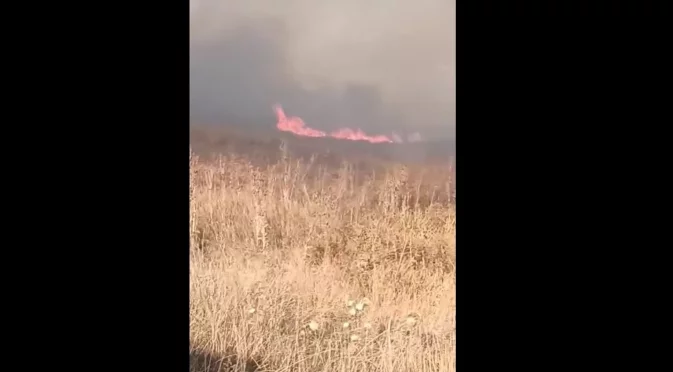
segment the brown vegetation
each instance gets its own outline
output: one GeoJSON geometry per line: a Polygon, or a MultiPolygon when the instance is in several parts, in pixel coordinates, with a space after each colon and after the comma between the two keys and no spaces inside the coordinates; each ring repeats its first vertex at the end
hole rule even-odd
{"type": "Polygon", "coordinates": [[[325,168],[314,156],[312,161],[293,157],[284,146],[276,163],[253,164],[249,159],[231,154],[204,161],[191,154],[190,353],[192,371],[455,371],[455,209],[450,202],[450,172],[394,165],[366,168],[344,163],[336,169],[325,168]]]}

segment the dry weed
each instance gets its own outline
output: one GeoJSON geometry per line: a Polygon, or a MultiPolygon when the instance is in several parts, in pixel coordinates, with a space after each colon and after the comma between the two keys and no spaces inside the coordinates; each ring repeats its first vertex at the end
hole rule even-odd
{"type": "Polygon", "coordinates": [[[303,162],[290,158],[283,147],[279,163],[262,168],[255,167],[243,158],[228,156],[206,163],[191,155],[191,217],[190,328],[192,371],[455,371],[455,210],[447,201],[422,190],[448,190],[443,184],[434,189],[411,177],[405,167],[393,168],[383,179],[356,174],[352,166],[345,164],[333,173],[319,168],[313,161],[303,162]]]}

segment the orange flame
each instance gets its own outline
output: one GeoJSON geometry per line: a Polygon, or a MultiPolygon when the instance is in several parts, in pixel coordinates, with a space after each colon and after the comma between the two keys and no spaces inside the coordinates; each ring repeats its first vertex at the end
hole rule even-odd
{"type": "Polygon", "coordinates": [[[395,141],[387,136],[383,135],[369,136],[360,129],[342,128],[328,134],[322,131],[308,127],[302,119],[298,117],[287,117],[283,109],[279,104],[273,107],[277,117],[277,128],[282,131],[291,132],[299,136],[312,137],[324,137],[328,136],[333,138],[357,141],[367,141],[371,143],[385,143],[400,142],[399,136],[395,137],[397,140],[395,141]]]}
{"type": "Polygon", "coordinates": [[[277,128],[282,131],[286,131],[294,133],[299,136],[316,137],[324,137],[326,136],[325,132],[320,131],[306,126],[306,125],[302,119],[298,117],[287,117],[284,112],[280,105],[275,105],[274,108],[277,118],[277,128]]]}

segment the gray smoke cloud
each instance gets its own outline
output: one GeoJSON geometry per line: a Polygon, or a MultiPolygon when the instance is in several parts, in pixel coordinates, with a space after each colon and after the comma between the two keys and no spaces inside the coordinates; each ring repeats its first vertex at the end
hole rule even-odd
{"type": "Polygon", "coordinates": [[[321,130],[330,130],[345,126],[358,127],[372,134],[389,134],[394,131],[407,135],[417,132],[426,138],[455,138],[455,0],[190,0],[190,113],[193,121],[239,125],[273,126],[276,119],[270,106],[279,102],[289,115],[302,117],[308,125],[321,130]]]}

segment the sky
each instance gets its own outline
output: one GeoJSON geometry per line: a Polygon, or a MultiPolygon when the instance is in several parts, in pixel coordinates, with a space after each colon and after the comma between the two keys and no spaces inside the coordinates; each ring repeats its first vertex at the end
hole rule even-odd
{"type": "Polygon", "coordinates": [[[288,115],[301,117],[309,126],[323,130],[332,130],[342,127],[361,128],[370,134],[407,133],[419,132],[423,138],[455,138],[455,0],[190,0],[190,111],[192,122],[229,125],[275,126],[275,118],[272,105],[279,102],[288,115]]]}

